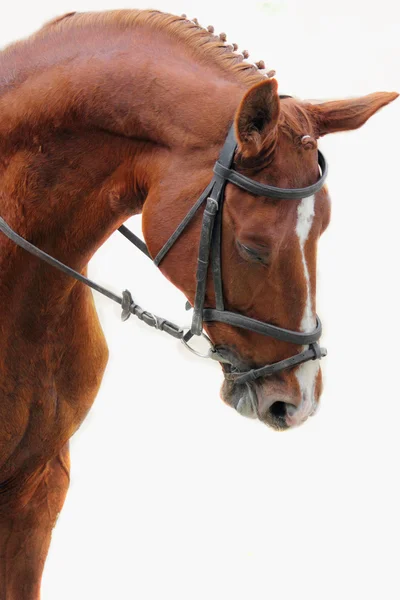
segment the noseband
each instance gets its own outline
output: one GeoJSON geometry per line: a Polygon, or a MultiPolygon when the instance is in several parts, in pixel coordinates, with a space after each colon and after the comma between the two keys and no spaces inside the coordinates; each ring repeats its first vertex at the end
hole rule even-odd
{"type": "MultiPolygon", "coordinates": [[[[321,172],[317,182],[305,188],[289,189],[279,188],[257,182],[235,171],[232,167],[237,144],[232,125],[214,168],[214,174],[211,182],[155,257],[153,262],[158,266],[196,214],[200,207],[205,203],[200,237],[197,270],[197,283],[191,328],[187,332],[173,323],[144,310],[134,302],[129,291],[124,291],[121,297],[87,278],[38,248],[20,236],[0,217],[0,230],[15,243],[37,257],[123,306],[121,318],[125,321],[132,313],[148,325],[161,330],[183,341],[187,347],[190,339],[194,336],[203,335],[203,322],[219,322],[297,345],[308,346],[303,351],[283,360],[244,372],[235,370],[231,364],[231,372],[224,374],[226,378],[237,384],[245,384],[295,366],[310,360],[320,359],[326,355],[326,350],[318,345],[322,332],[320,319],[316,316],[316,325],[313,331],[306,333],[290,330],[257,320],[238,313],[225,310],[222,284],[221,249],[222,212],[226,182],[232,183],[253,195],[285,200],[298,200],[314,195],[323,187],[327,174],[327,164],[321,152],[318,150],[318,162],[321,172]],[[215,308],[204,308],[208,269],[211,268],[215,293],[215,308]]],[[[122,225],[118,230],[146,255],[151,258],[146,244],[122,225]]],[[[212,346],[207,356],[221,362],[229,362],[212,346]]]]}

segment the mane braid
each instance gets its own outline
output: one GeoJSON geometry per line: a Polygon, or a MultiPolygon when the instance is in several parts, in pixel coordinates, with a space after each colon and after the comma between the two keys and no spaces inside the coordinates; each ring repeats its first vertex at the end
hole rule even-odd
{"type": "Polygon", "coordinates": [[[95,13],[69,13],[63,17],[59,17],[47,23],[34,35],[33,39],[47,36],[50,32],[64,31],[70,29],[92,27],[112,27],[120,29],[127,29],[137,27],[145,27],[155,31],[162,31],[184,44],[185,49],[189,49],[195,58],[207,63],[212,62],[223,70],[227,74],[249,86],[256,84],[273,73],[263,74],[259,69],[266,66],[262,60],[258,66],[244,60],[248,54],[238,54],[234,52],[235,45],[225,45],[226,34],[213,35],[214,28],[210,25],[207,29],[201,27],[196,20],[190,21],[184,16],[177,16],[154,10],[130,10],[126,9],[95,13]]]}

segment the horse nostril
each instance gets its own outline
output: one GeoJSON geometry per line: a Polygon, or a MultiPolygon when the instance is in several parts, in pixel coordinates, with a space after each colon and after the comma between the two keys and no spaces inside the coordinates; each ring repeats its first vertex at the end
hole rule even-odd
{"type": "Polygon", "coordinates": [[[279,418],[283,418],[285,417],[287,413],[287,409],[288,405],[284,402],[280,401],[275,401],[270,407],[269,412],[275,417],[279,418]]]}
{"type": "Polygon", "coordinates": [[[286,402],[280,401],[276,401],[270,407],[269,411],[271,415],[277,418],[283,419],[287,416],[291,417],[297,412],[297,408],[294,404],[286,402]]]}

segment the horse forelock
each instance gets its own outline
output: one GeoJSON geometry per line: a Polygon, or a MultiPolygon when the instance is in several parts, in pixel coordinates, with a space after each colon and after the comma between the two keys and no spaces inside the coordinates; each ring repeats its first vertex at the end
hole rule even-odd
{"type": "Polygon", "coordinates": [[[315,126],[312,121],[311,114],[304,103],[294,100],[289,100],[281,103],[281,108],[279,122],[279,127],[282,132],[289,137],[298,145],[301,143],[301,138],[305,135],[309,135],[312,137],[317,134],[314,132],[315,126]]]}

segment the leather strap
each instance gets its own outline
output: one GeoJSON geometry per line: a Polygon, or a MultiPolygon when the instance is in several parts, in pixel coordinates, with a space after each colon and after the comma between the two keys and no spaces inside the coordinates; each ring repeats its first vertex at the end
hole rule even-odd
{"type": "MultiPolygon", "coordinates": [[[[199,245],[197,275],[197,281],[191,330],[192,334],[197,335],[201,335],[203,327],[203,317],[208,269],[210,259],[212,242],[215,235],[214,231],[214,227],[216,216],[221,214],[224,194],[225,183],[225,179],[215,174],[212,180],[212,186],[203,215],[203,219],[199,245]]],[[[228,134],[219,156],[219,161],[226,166],[231,166],[237,145],[235,137],[233,125],[229,129],[228,134]]],[[[218,299],[218,305],[221,306],[222,294],[222,282],[218,280],[221,271],[220,264],[220,240],[218,240],[218,250],[214,243],[214,251],[211,258],[214,277],[214,281],[217,283],[216,292],[218,299]]]]}
{"type": "Polygon", "coordinates": [[[122,298],[109,290],[98,284],[74,270],[60,261],[49,255],[32,244],[19,235],[0,217],[0,230],[11,240],[16,244],[24,249],[33,255],[75,279],[81,282],[121,305],[122,298]]]}
{"type": "Polygon", "coordinates": [[[83,283],[92,289],[107,297],[122,306],[122,311],[121,318],[125,321],[132,314],[136,316],[148,325],[161,330],[178,339],[183,338],[184,332],[182,328],[168,320],[157,316],[143,309],[133,301],[130,291],[124,290],[122,297],[96,283],[35,246],[19,235],[0,217],[0,230],[14,243],[33,255],[74,279],[83,283]]]}
{"type": "Polygon", "coordinates": [[[317,343],[313,344],[307,349],[291,357],[265,366],[257,369],[253,369],[244,373],[226,373],[225,378],[232,381],[236,384],[243,384],[255,381],[259,378],[273,375],[275,373],[285,369],[292,368],[307,361],[319,359],[326,356],[327,352],[325,348],[321,348],[317,343]]]}
{"type": "Polygon", "coordinates": [[[144,254],[149,258],[152,259],[152,258],[145,242],[128,229],[125,225],[121,225],[118,230],[125,237],[133,244],[144,254]]]}
{"type": "Polygon", "coordinates": [[[210,253],[211,242],[215,216],[218,210],[218,200],[210,196],[207,200],[207,203],[203,215],[203,219],[199,245],[197,271],[196,277],[197,281],[191,330],[191,333],[198,336],[201,335],[203,328],[203,314],[206,290],[206,286],[210,253]]]}
{"type": "MultiPolygon", "coordinates": [[[[215,296],[215,305],[217,310],[224,311],[224,302],[222,280],[221,251],[222,215],[223,206],[222,205],[216,216],[212,240],[211,253],[211,267],[213,276],[213,280],[215,296]]],[[[224,201],[221,198],[221,203],[224,201]]]]}
{"type": "Polygon", "coordinates": [[[213,186],[213,179],[201,195],[200,197],[189,211],[182,221],[158,253],[154,259],[154,263],[157,267],[173,245],[193,218],[207,197],[213,186]]]}
{"type": "Polygon", "coordinates": [[[328,170],[326,160],[322,154],[318,149],[318,163],[321,170],[321,174],[319,179],[316,183],[306,187],[289,189],[275,187],[270,185],[260,183],[239,173],[217,161],[214,167],[214,173],[218,175],[233,184],[245,190],[254,195],[263,196],[274,199],[293,200],[306,198],[315,194],[320,191],[324,184],[327,176],[328,170]]]}
{"type": "MultiPolygon", "coordinates": [[[[218,178],[221,187],[219,201],[219,209],[216,215],[212,239],[211,254],[211,265],[215,296],[215,300],[216,310],[224,311],[224,304],[222,278],[221,249],[222,237],[222,220],[224,197],[226,182],[225,178],[220,178],[216,173],[213,177],[218,178]]],[[[232,166],[237,146],[233,123],[229,130],[228,135],[219,157],[218,161],[223,165],[228,168],[232,166]]]]}
{"type": "Polygon", "coordinates": [[[308,333],[299,332],[283,328],[248,317],[240,314],[227,311],[219,311],[215,309],[205,308],[203,318],[205,322],[220,322],[268,336],[278,340],[299,345],[306,345],[316,342],[322,336],[322,327],[320,319],[316,316],[316,327],[312,332],[308,333]]]}

